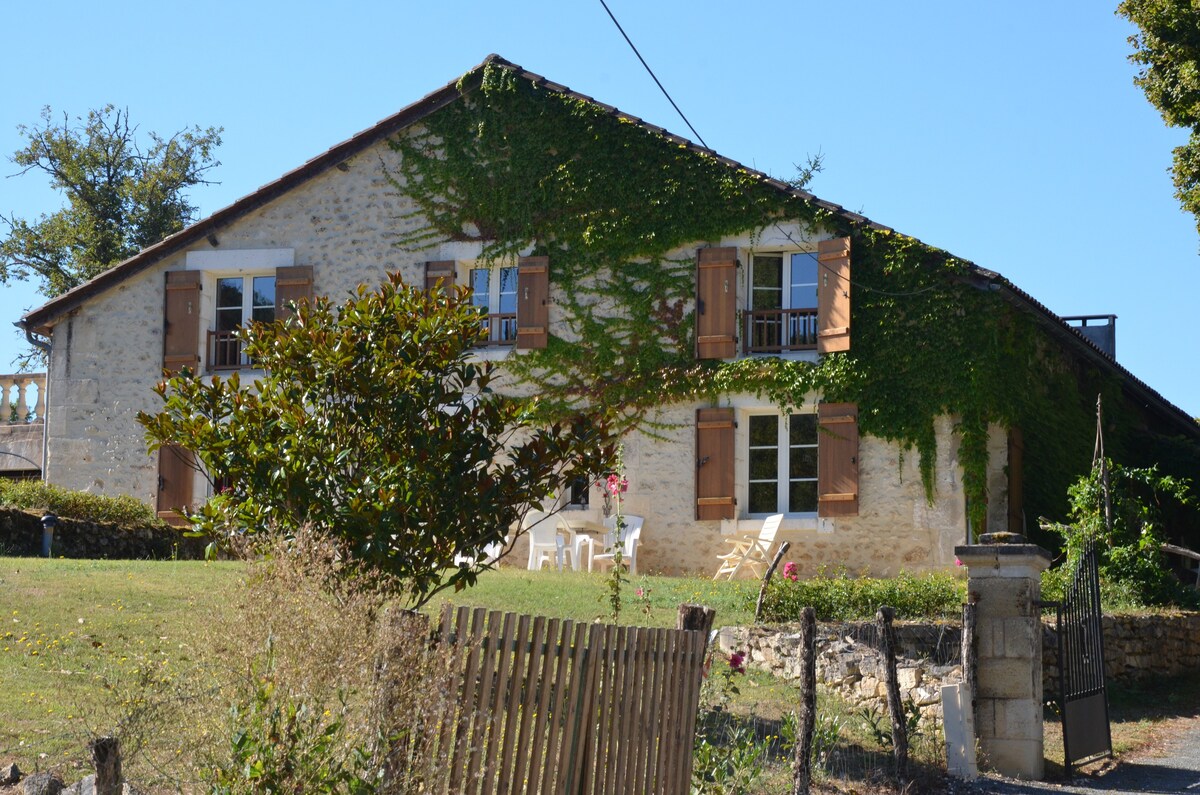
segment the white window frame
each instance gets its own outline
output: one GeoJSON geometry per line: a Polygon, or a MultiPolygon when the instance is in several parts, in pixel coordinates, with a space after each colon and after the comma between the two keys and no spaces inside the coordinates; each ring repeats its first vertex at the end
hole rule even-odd
{"type": "MultiPolygon", "coordinates": [[[[815,294],[819,283],[819,264],[816,250],[796,247],[751,249],[748,257],[750,266],[747,273],[745,310],[747,318],[754,311],[756,265],[759,258],[776,257],[782,258],[780,296],[779,305],[773,308],[785,311],[794,310],[812,310],[811,320],[806,320],[810,327],[808,331],[812,341],[803,347],[792,348],[786,347],[780,350],[758,350],[755,346],[756,335],[752,322],[748,322],[744,330],[746,351],[751,355],[764,355],[816,360],[816,322],[817,302],[815,296],[811,306],[792,306],[792,288],[796,286],[811,286],[815,294]],[[794,283],[792,261],[793,255],[811,255],[816,266],[816,282],[794,283]]],[[[783,327],[786,328],[787,322],[783,320],[783,327]]],[[[781,337],[785,336],[781,328],[781,337]]]]}
{"type": "Polygon", "coordinates": [[[515,347],[517,335],[516,307],[519,272],[517,264],[506,261],[493,263],[476,261],[461,263],[461,270],[465,272],[465,285],[472,290],[472,303],[490,315],[501,314],[500,309],[504,295],[512,295],[513,301],[512,318],[499,319],[501,326],[498,332],[491,328],[491,322],[486,323],[489,331],[488,341],[478,347],[488,349],[511,349],[515,347]],[[474,275],[476,271],[488,271],[488,292],[486,303],[479,301],[479,296],[474,291],[474,275]],[[512,291],[507,293],[501,292],[504,271],[512,271],[512,291]]]}
{"type": "MultiPolygon", "coordinates": [[[[739,434],[739,448],[741,464],[737,482],[743,484],[741,498],[746,508],[745,518],[762,518],[778,512],[790,517],[815,519],[818,515],[815,500],[811,510],[801,511],[789,510],[790,486],[792,480],[802,480],[816,484],[817,477],[794,479],[790,477],[790,425],[793,417],[810,417],[816,423],[816,414],[814,410],[797,410],[788,415],[777,410],[762,409],[746,411],[743,417],[745,431],[739,434]],[[776,444],[772,446],[776,451],[776,476],[773,482],[777,485],[776,507],[772,510],[751,511],[750,500],[751,485],[750,462],[752,448],[750,426],[754,417],[775,416],[779,421],[776,428],[776,444]]],[[[815,439],[812,444],[801,446],[811,448],[817,456],[818,443],[815,439]]]]}

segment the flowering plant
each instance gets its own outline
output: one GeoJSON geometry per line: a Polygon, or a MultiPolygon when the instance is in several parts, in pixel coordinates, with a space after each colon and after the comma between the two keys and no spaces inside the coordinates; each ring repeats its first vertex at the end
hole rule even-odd
{"type": "Polygon", "coordinates": [[[605,517],[610,516],[612,511],[612,502],[615,497],[619,501],[621,495],[628,490],[628,479],[614,472],[596,482],[595,486],[602,490],[603,500],[603,513],[605,517]]]}
{"type": "Polygon", "coordinates": [[[794,582],[798,581],[798,568],[794,562],[788,561],[790,562],[785,563],[782,576],[784,578],[794,582]]]}
{"type": "Polygon", "coordinates": [[[735,651],[730,655],[728,663],[730,670],[735,674],[745,674],[745,654],[740,651],[735,651]]]}

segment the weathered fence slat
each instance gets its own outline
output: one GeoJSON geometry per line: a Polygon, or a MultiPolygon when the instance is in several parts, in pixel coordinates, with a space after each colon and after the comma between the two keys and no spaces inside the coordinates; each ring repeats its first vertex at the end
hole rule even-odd
{"type": "Polygon", "coordinates": [[[437,730],[434,753],[448,768],[449,793],[579,793],[583,795],[635,792],[681,795],[688,792],[696,707],[707,639],[705,632],[608,626],[447,606],[440,621],[441,642],[461,648],[451,683],[458,694],[457,707],[448,711],[437,730]]]}

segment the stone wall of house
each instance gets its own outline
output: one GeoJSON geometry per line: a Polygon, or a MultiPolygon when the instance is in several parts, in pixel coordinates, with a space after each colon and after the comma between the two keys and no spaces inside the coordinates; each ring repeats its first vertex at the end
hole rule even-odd
{"type": "MultiPolygon", "coordinates": [[[[137,412],[158,410],[159,400],[150,389],[161,375],[164,271],[185,268],[187,250],[152,265],[86,303],[54,328],[48,413],[48,481],[64,487],[110,494],[131,494],[154,505],[158,483],[157,455],[147,455],[137,412]]],[[[191,245],[191,252],[293,248],[294,264],[313,266],[314,292],[339,300],[361,283],[378,284],[388,272],[398,271],[409,283],[422,283],[425,260],[471,260],[480,254],[477,244],[447,241],[419,251],[397,248],[395,235],[423,223],[410,204],[387,179],[382,163],[397,156],[379,144],[322,173],[216,231],[212,238],[191,245]]],[[[863,436],[860,451],[860,515],[830,520],[787,518],[779,536],[792,542],[790,557],[807,574],[824,566],[881,576],[943,568],[953,564],[953,546],[965,536],[965,513],[952,419],[937,422],[938,452],[934,501],[925,499],[915,456],[890,443],[863,436]]],[[[711,573],[732,534],[757,531],[762,519],[700,522],[694,521],[694,404],[669,407],[655,418],[660,424],[653,435],[635,434],[626,440],[626,469],[630,482],[625,511],[646,517],[639,563],[641,571],[711,573]]],[[[1003,517],[1003,433],[993,433],[992,513],[1003,517]]],[[[775,230],[714,243],[743,246],[771,244],[770,234],[787,232],[781,240],[810,240],[807,230],[775,230]]],[[[742,416],[771,408],[765,400],[746,395],[725,398],[742,416]]],[[[739,504],[745,506],[745,446],[739,443],[739,504]]],[[[566,335],[551,293],[550,320],[553,333],[566,335]]],[[[204,500],[207,481],[198,475],[193,489],[197,500],[204,500]]],[[[687,259],[695,246],[681,248],[669,256],[687,259]]],[[[592,511],[598,521],[599,490],[592,490],[592,511]]],[[[523,565],[527,553],[519,547],[510,561],[523,565]]],[[[491,351],[488,358],[518,355],[510,351],[491,351]]],[[[202,304],[213,301],[210,288],[200,295],[202,304]]],[[[738,290],[745,294],[745,267],[738,290]]]]}
{"type": "MultiPolygon", "coordinates": [[[[1142,678],[1172,676],[1200,672],[1200,613],[1167,613],[1144,615],[1104,615],[1103,628],[1106,670],[1109,682],[1131,682],[1142,678]]],[[[961,682],[960,650],[961,627],[954,624],[897,623],[898,674],[903,698],[917,704],[925,720],[941,720],[940,685],[961,682]]],[[[872,623],[819,624],[817,642],[817,681],[853,704],[887,710],[876,631],[872,623]]],[[[798,625],[762,625],[749,627],[726,627],[720,631],[719,642],[723,652],[749,651],[749,665],[792,681],[799,679],[798,625]]],[[[1057,639],[1053,620],[1043,621],[1043,668],[1045,696],[1051,699],[1057,692],[1057,639]]]]}

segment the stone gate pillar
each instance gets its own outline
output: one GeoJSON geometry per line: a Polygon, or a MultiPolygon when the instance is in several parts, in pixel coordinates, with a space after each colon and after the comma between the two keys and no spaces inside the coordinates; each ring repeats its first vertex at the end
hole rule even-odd
{"type": "Polygon", "coordinates": [[[983,764],[1002,774],[1028,780],[1042,779],[1044,772],[1043,734],[1042,629],[1040,617],[1040,573],[1050,565],[1050,553],[1038,546],[1024,543],[1024,537],[1015,534],[999,533],[982,535],[980,544],[955,547],[955,555],[968,568],[968,591],[977,604],[977,658],[976,728],[983,764]]]}

